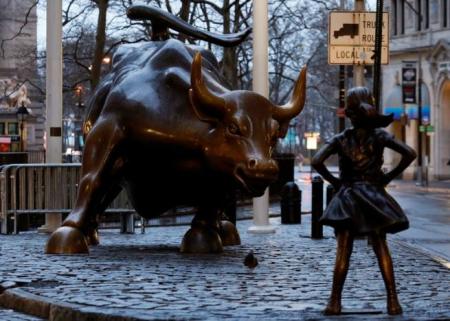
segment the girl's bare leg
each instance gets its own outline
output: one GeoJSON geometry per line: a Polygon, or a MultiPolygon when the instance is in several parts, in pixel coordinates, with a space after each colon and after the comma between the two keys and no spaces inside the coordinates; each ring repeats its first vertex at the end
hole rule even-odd
{"type": "Polygon", "coordinates": [[[348,270],[349,266],[350,257],[352,252],[353,246],[353,242],[354,238],[348,230],[343,230],[336,233],[337,245],[336,259],[333,279],[332,292],[330,297],[329,302],[324,312],[325,315],[336,315],[341,313],[341,296],[344,284],[348,270]]]}
{"type": "Polygon", "coordinates": [[[400,314],[402,313],[402,309],[398,301],[396,289],[394,273],[391,256],[390,255],[386,240],[384,235],[379,235],[377,234],[372,236],[372,242],[373,248],[378,260],[379,265],[384,281],[387,292],[387,306],[388,314],[393,315],[400,314]]]}

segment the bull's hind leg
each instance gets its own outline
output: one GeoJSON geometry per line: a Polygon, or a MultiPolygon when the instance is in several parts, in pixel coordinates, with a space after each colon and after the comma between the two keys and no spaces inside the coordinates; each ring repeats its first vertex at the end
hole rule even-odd
{"type": "Polygon", "coordinates": [[[111,199],[111,195],[116,192],[124,162],[120,152],[123,139],[122,131],[114,124],[104,122],[96,124],[88,136],[83,156],[82,171],[82,178],[80,182],[78,195],[75,207],[64,222],[62,227],[56,230],[49,239],[46,248],[46,253],[51,254],[65,254],[88,253],[88,241],[95,243],[96,239],[95,235],[97,215],[105,210],[111,199]]]}

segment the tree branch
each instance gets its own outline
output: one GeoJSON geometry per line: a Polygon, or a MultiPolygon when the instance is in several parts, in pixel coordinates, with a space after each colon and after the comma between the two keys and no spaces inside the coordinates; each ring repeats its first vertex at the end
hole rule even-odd
{"type": "Polygon", "coordinates": [[[5,57],[5,51],[4,46],[7,41],[11,41],[23,34],[22,33],[23,29],[27,26],[29,17],[33,8],[37,6],[39,0],[35,0],[31,6],[27,11],[25,16],[25,20],[24,22],[19,29],[17,33],[10,38],[4,39],[1,40],[0,47],[1,53],[3,60],[5,57]]]}

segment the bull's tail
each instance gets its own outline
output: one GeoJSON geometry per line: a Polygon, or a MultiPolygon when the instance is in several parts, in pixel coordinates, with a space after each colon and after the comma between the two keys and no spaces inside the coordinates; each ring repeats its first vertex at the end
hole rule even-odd
{"type": "Polygon", "coordinates": [[[165,40],[169,38],[168,28],[171,28],[177,31],[197,39],[203,40],[209,42],[225,47],[231,47],[236,46],[243,42],[251,32],[252,28],[248,28],[238,33],[226,34],[218,34],[196,28],[190,25],[183,20],[175,16],[156,7],[140,5],[130,6],[127,12],[128,17],[133,20],[151,20],[152,26],[152,40],[165,40]]]}
{"type": "Polygon", "coordinates": [[[83,125],[83,134],[85,138],[97,120],[104,106],[105,101],[110,89],[112,82],[112,74],[108,74],[102,81],[91,96],[87,104],[87,113],[83,125]]]}

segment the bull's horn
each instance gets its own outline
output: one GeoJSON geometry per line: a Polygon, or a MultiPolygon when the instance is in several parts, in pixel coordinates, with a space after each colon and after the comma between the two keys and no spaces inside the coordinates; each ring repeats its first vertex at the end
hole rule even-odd
{"type": "Polygon", "coordinates": [[[286,104],[282,106],[275,106],[273,110],[273,118],[281,123],[288,122],[302,111],[305,103],[306,93],[306,67],[304,67],[301,72],[295,84],[293,91],[291,100],[286,104]]]}
{"type": "Polygon", "coordinates": [[[203,80],[201,67],[202,63],[202,59],[201,54],[197,52],[193,60],[191,71],[191,93],[193,101],[194,107],[201,109],[201,113],[206,115],[210,117],[219,117],[223,115],[225,111],[225,103],[224,99],[216,95],[209,90],[205,84],[203,80]]]}

